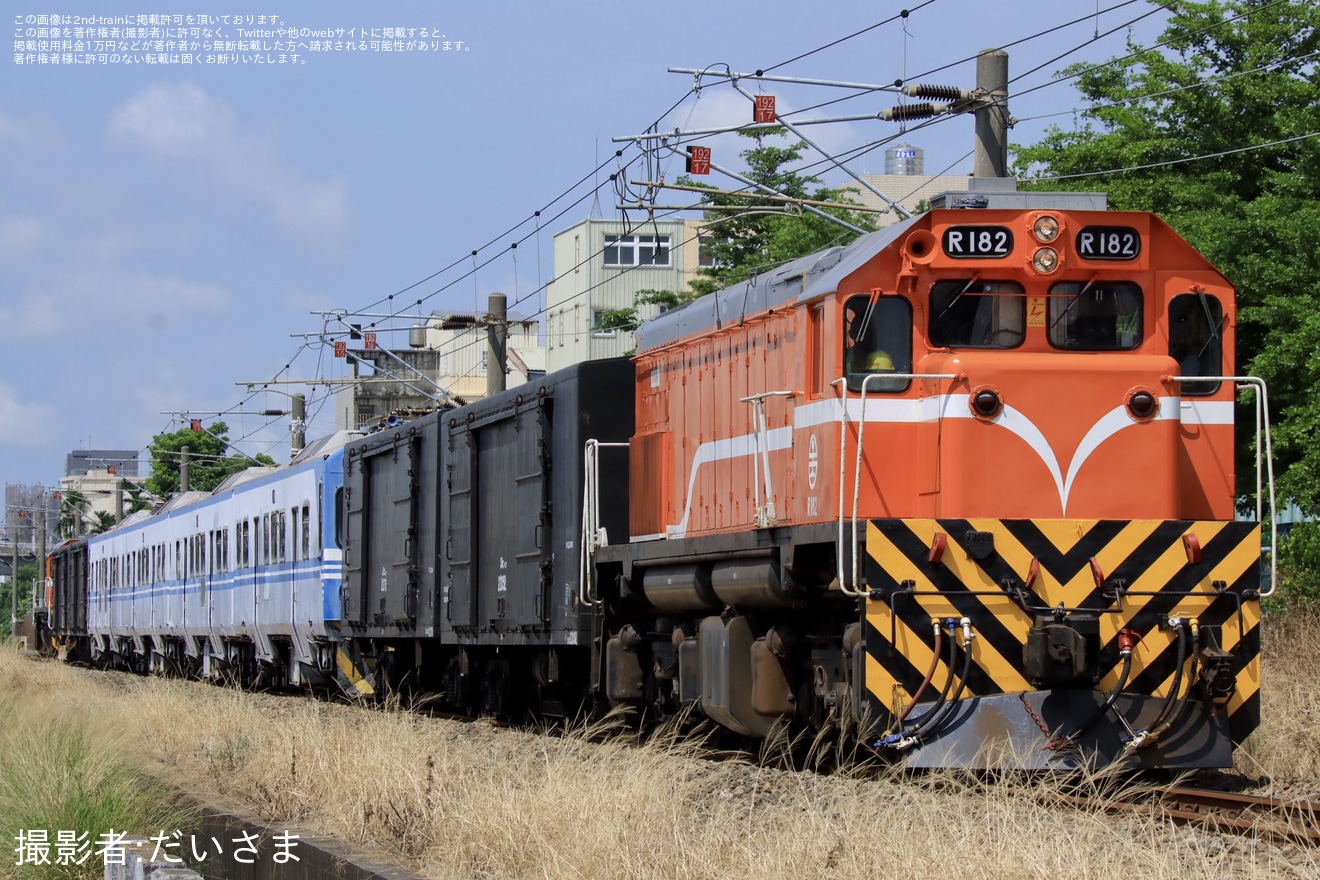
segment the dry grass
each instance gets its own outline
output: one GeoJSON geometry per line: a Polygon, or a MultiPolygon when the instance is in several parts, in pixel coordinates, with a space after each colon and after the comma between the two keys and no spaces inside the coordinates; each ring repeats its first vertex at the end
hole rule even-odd
{"type": "MultiPolygon", "coordinates": [[[[1320,854],[1250,842],[1232,842],[1147,817],[1122,821],[1050,807],[1046,776],[1023,784],[1039,788],[1027,795],[950,775],[914,779],[826,777],[699,759],[696,746],[660,736],[642,745],[578,735],[557,738],[291,698],[270,697],[175,681],[96,676],[49,664],[32,664],[6,652],[0,659],[0,692],[14,693],[36,712],[76,709],[92,724],[117,726],[129,733],[137,758],[201,791],[240,801],[269,822],[310,828],[437,878],[711,878],[730,877],[865,878],[953,874],[981,878],[1145,878],[1306,877],[1320,874],[1320,854]]],[[[1248,757],[1266,771],[1314,766],[1320,754],[1320,733],[1272,716],[1316,712],[1318,636],[1302,625],[1284,664],[1280,632],[1269,631],[1265,727],[1248,757]]]]}
{"type": "Polygon", "coordinates": [[[1238,756],[1238,768],[1247,774],[1259,774],[1282,779],[1308,779],[1320,782],[1320,610],[1303,608],[1266,617],[1262,630],[1263,679],[1261,708],[1262,724],[1238,756]]]}

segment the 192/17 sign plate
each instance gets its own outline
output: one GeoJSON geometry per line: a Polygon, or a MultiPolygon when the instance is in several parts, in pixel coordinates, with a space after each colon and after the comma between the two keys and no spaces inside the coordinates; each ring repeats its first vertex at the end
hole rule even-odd
{"type": "Polygon", "coordinates": [[[1087,259],[1124,261],[1137,259],[1141,251],[1141,236],[1135,228],[1120,226],[1088,226],[1082,228],[1075,237],[1075,245],[1078,255],[1087,259]]]}
{"type": "Polygon", "coordinates": [[[993,258],[1009,256],[1013,249],[1013,235],[1008,227],[995,225],[956,225],[945,228],[942,238],[942,249],[947,256],[955,258],[993,258]]]}

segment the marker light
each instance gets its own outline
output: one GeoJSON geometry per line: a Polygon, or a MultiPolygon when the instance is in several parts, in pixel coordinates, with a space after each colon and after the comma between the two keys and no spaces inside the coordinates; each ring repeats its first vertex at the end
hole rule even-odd
{"type": "Polygon", "coordinates": [[[1059,225],[1056,219],[1051,216],[1042,216],[1036,220],[1033,226],[1033,236],[1041,243],[1048,243],[1052,241],[1057,237],[1059,230],[1059,225]]]}
{"type": "Polygon", "coordinates": [[[982,419],[993,419],[999,412],[1002,405],[999,395],[993,390],[986,389],[973,393],[970,403],[973,413],[982,419]]]}
{"type": "Polygon", "coordinates": [[[1145,421],[1150,419],[1158,412],[1158,403],[1154,395],[1147,391],[1142,390],[1132,394],[1127,401],[1128,408],[1132,416],[1139,421],[1145,421]]]}
{"type": "Polygon", "coordinates": [[[1042,247],[1036,251],[1033,260],[1033,265],[1037,272],[1044,274],[1052,273],[1058,267],[1059,259],[1057,252],[1053,249],[1048,247],[1042,247]]]}

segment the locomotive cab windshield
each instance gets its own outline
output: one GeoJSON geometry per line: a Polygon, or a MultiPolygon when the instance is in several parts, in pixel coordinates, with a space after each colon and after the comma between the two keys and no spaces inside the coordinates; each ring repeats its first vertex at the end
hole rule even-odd
{"type": "Polygon", "coordinates": [[[1025,291],[1021,284],[1004,281],[983,281],[978,278],[966,279],[952,279],[935,282],[931,290],[931,318],[929,334],[931,345],[954,348],[1013,348],[1022,344],[1026,339],[1025,309],[1025,291]]]}
{"type": "Polygon", "coordinates": [[[1050,287],[1049,304],[1049,340],[1052,346],[1059,349],[1085,351],[1124,351],[1139,348],[1143,338],[1142,314],[1143,300],[1140,288],[1134,283],[1122,281],[1099,283],[1093,281],[1084,284],[1079,282],[1061,282],[1050,287]]]}

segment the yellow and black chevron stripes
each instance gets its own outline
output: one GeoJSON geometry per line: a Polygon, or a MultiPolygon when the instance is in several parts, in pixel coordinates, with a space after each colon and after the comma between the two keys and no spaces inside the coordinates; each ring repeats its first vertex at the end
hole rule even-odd
{"type": "MultiPolygon", "coordinates": [[[[1231,655],[1236,687],[1222,710],[1229,712],[1233,741],[1241,742],[1259,720],[1259,524],[1247,522],[1120,520],[887,520],[868,522],[866,575],[871,598],[865,603],[865,688],[875,710],[893,711],[913,698],[930,666],[935,643],[932,621],[968,617],[975,635],[965,695],[980,696],[1033,690],[1024,668],[1023,647],[1034,621],[1054,610],[1097,620],[1099,636],[1087,650],[1095,652],[1096,691],[1112,691],[1119,675],[1118,633],[1125,628],[1140,635],[1125,693],[1159,697],[1169,694],[1178,666],[1178,637],[1166,624],[1172,616],[1195,624],[1203,646],[1213,643],[1231,655]],[[1200,547],[1200,560],[1192,563],[1185,536],[1200,547]]],[[[931,699],[948,676],[947,634],[932,686],[921,699],[931,699]]]]}

